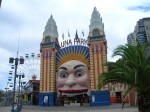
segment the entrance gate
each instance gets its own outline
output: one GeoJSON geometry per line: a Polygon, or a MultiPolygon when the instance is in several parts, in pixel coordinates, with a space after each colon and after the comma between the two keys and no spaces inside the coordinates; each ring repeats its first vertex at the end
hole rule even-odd
{"type": "Polygon", "coordinates": [[[86,106],[90,105],[89,96],[86,94],[82,94],[80,95],[68,96],[64,95],[60,97],[60,104],[63,106],[68,106],[66,105],[70,106],[68,105],[74,105],[85,106],[86,104],[86,106]]]}

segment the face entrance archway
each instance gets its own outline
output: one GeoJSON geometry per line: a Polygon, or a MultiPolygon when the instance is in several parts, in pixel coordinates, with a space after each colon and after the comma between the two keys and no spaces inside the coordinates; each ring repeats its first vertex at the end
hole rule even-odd
{"type": "Polygon", "coordinates": [[[71,60],[64,63],[58,68],[57,79],[57,91],[59,99],[61,103],[61,105],[73,103],[80,103],[78,104],[83,105],[83,103],[87,103],[89,102],[90,90],[90,81],[89,70],[87,66],[87,65],[80,61],[76,60],[71,60]]]}

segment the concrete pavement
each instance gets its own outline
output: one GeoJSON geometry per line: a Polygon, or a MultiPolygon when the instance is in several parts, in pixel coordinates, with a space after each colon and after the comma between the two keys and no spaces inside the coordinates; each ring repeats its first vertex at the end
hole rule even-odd
{"type": "Polygon", "coordinates": [[[11,106],[8,106],[4,107],[0,107],[0,112],[10,112],[12,108],[11,106]]]}
{"type": "MultiPolygon", "coordinates": [[[[59,106],[52,107],[48,107],[32,106],[24,105],[21,111],[22,112],[138,112],[138,111],[137,107],[129,107],[127,104],[122,111],[121,106],[123,105],[119,104],[113,104],[109,106],[97,106],[93,107],[87,106],[71,105],[59,106]]],[[[6,106],[8,107],[0,107],[0,112],[11,112],[11,106],[6,106]]]]}
{"type": "Polygon", "coordinates": [[[123,105],[119,104],[113,104],[109,106],[97,106],[93,107],[87,106],[71,105],[67,106],[69,105],[62,106],[48,107],[31,106],[24,106],[21,112],[138,112],[138,111],[137,107],[130,107],[126,105],[124,109],[122,111],[121,106],[123,105]]]}

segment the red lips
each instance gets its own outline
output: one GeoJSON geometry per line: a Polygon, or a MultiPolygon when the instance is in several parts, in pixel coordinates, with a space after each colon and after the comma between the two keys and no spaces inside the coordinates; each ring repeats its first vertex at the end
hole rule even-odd
{"type": "Polygon", "coordinates": [[[84,89],[80,90],[59,90],[59,92],[68,93],[76,93],[87,92],[89,90],[87,89],[84,89]]]}

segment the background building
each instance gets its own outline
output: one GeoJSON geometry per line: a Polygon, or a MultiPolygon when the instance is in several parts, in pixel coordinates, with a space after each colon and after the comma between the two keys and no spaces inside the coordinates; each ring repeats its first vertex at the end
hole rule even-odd
{"type": "Polygon", "coordinates": [[[137,45],[135,33],[133,32],[134,33],[130,33],[127,38],[127,41],[129,45],[137,46],[135,45],[137,45]]]}
{"type": "Polygon", "coordinates": [[[34,105],[38,105],[39,95],[39,90],[40,80],[36,80],[36,76],[34,74],[32,77],[32,80],[29,80],[26,85],[25,85],[23,89],[23,93],[22,97],[23,97],[24,104],[34,105]]]}
{"type": "Polygon", "coordinates": [[[136,38],[139,42],[140,43],[150,42],[150,19],[148,16],[147,18],[143,18],[138,21],[137,21],[136,25],[134,29],[134,32],[129,34],[127,38],[127,43],[131,45],[137,45],[135,44],[136,42],[136,38]]]}
{"type": "MultiPolygon", "coordinates": [[[[150,17],[145,18],[139,19],[139,22],[138,20],[134,29],[134,32],[130,33],[127,38],[127,43],[130,45],[136,46],[137,44],[137,39],[138,41],[138,42],[142,44],[143,43],[150,42],[150,17]]],[[[137,105],[137,93],[134,91],[132,91],[129,96],[129,100],[130,98],[129,103],[131,105],[137,105]]],[[[146,50],[144,55],[146,56],[149,52],[150,54],[150,48],[149,48],[147,49],[146,50]]]]}

